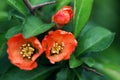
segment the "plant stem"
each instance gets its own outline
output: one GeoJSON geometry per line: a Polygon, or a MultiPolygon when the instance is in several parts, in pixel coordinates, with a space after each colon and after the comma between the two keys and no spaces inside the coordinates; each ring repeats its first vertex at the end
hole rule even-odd
{"type": "Polygon", "coordinates": [[[23,0],[25,4],[32,14],[35,14],[34,10],[31,4],[28,0],[23,0]]]}
{"type": "Polygon", "coordinates": [[[35,15],[35,13],[36,15],[35,10],[44,6],[56,3],[56,1],[48,2],[43,3],[38,5],[32,6],[29,0],[23,0],[25,4],[32,14],[35,15]]]}
{"type": "Polygon", "coordinates": [[[33,5],[33,9],[37,9],[42,7],[48,5],[56,3],[56,1],[51,1],[53,2],[47,2],[34,6],[33,5]]]}
{"type": "Polygon", "coordinates": [[[103,74],[97,71],[96,70],[86,66],[83,66],[84,69],[88,71],[92,71],[91,72],[95,73],[100,76],[105,76],[103,74]]]}

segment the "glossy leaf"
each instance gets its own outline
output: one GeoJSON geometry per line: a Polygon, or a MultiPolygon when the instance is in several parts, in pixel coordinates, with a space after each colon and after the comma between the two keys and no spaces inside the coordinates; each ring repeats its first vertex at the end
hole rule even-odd
{"type": "Polygon", "coordinates": [[[9,4],[15,8],[17,10],[24,15],[27,15],[27,10],[25,4],[24,5],[23,0],[7,0],[9,4]]]}
{"type": "Polygon", "coordinates": [[[95,60],[91,57],[86,57],[82,59],[84,63],[88,65],[89,67],[93,67],[95,64],[95,60]]]}
{"type": "Polygon", "coordinates": [[[78,40],[78,46],[75,52],[75,53],[78,57],[81,53],[88,52],[95,52],[102,51],[107,48],[109,47],[112,42],[114,38],[114,33],[113,33],[106,29],[101,27],[93,27],[89,28],[84,34],[83,32],[83,36],[82,34],[78,40]]]}
{"type": "Polygon", "coordinates": [[[38,35],[42,33],[43,33],[48,30],[54,26],[54,23],[47,24],[42,22],[39,17],[33,16],[29,16],[31,17],[28,17],[24,25],[23,30],[24,37],[27,38],[38,35]]]}
{"type": "Polygon", "coordinates": [[[14,67],[10,69],[8,70],[10,71],[8,71],[3,75],[0,77],[0,80],[45,80],[47,76],[48,77],[50,74],[51,73],[55,71],[55,69],[59,68],[55,66],[53,67],[49,67],[49,68],[44,66],[40,66],[35,69],[31,71],[24,71],[19,69],[15,67],[14,67]]]}
{"type": "Polygon", "coordinates": [[[89,18],[91,12],[93,0],[75,0],[75,9],[74,7],[75,11],[74,23],[75,29],[74,30],[74,34],[77,38],[80,32],[83,28],[84,26],[85,28],[85,25],[87,22],[89,18]]]}
{"type": "Polygon", "coordinates": [[[83,62],[80,58],[80,60],[78,59],[73,55],[71,55],[69,62],[70,69],[71,68],[75,68],[81,65],[83,62]]]}
{"type": "Polygon", "coordinates": [[[81,56],[81,59],[76,58],[74,55],[71,55],[69,62],[70,69],[71,68],[77,68],[78,67],[84,63],[90,67],[91,67],[95,64],[95,60],[91,57],[84,57],[82,58],[81,56]]]}
{"type": "Polygon", "coordinates": [[[7,40],[8,39],[16,34],[23,32],[22,31],[22,27],[20,26],[16,26],[11,28],[7,31],[6,36],[7,40]]]}
{"type": "Polygon", "coordinates": [[[58,10],[62,8],[62,7],[67,5],[73,1],[71,0],[58,0],[57,9],[55,10],[58,10]]]}

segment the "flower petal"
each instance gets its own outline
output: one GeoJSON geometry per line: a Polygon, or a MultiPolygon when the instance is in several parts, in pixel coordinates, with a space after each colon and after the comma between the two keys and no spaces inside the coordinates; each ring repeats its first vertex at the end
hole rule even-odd
{"type": "Polygon", "coordinates": [[[22,34],[18,34],[9,39],[7,45],[8,43],[8,50],[7,48],[8,56],[9,60],[10,58],[11,63],[15,65],[21,69],[27,70],[31,70],[36,67],[37,67],[37,63],[34,61],[42,54],[43,50],[43,49],[39,41],[36,37],[32,37],[28,39],[24,39],[22,34]],[[26,43],[28,42],[32,43],[33,46],[37,49],[38,49],[37,53],[36,53],[33,55],[31,60],[30,60],[23,58],[23,57],[20,53],[20,49],[21,45],[25,44],[26,43]]]}
{"type": "Polygon", "coordinates": [[[50,33],[46,36],[45,37],[42,42],[42,44],[43,48],[47,48],[45,49],[46,53],[46,56],[50,61],[53,65],[55,62],[60,62],[62,60],[68,60],[69,59],[71,54],[72,54],[75,49],[77,45],[77,42],[73,34],[72,33],[60,30],[58,30],[54,31],[48,32],[50,33]],[[51,55],[51,50],[53,46],[53,44],[57,43],[56,42],[59,44],[64,43],[63,49],[61,50],[60,54],[54,55],[51,56],[50,53],[51,55]]]}
{"type": "Polygon", "coordinates": [[[59,10],[56,14],[52,16],[52,21],[56,23],[58,25],[64,25],[69,23],[73,16],[73,14],[72,7],[70,6],[64,6],[63,8],[59,10]]]}

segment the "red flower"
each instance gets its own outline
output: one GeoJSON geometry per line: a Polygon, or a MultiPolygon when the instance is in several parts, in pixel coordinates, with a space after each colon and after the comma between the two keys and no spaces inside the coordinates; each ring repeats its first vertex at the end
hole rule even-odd
{"type": "Polygon", "coordinates": [[[42,45],[46,52],[46,56],[50,61],[53,65],[55,62],[60,62],[62,60],[68,60],[69,59],[71,54],[72,54],[75,49],[77,45],[77,43],[76,39],[75,39],[73,34],[69,32],[66,32],[61,30],[58,30],[54,31],[48,32],[50,33],[46,36],[45,37],[42,42],[42,45]]]}
{"type": "Polygon", "coordinates": [[[52,21],[59,25],[64,25],[68,23],[70,23],[68,22],[72,19],[73,15],[72,7],[70,6],[65,6],[57,12],[52,18],[52,21]]]}
{"type": "Polygon", "coordinates": [[[20,69],[27,70],[32,70],[32,69],[37,67],[37,63],[34,61],[42,54],[43,50],[43,49],[39,41],[36,37],[32,37],[28,39],[24,39],[22,34],[18,34],[9,39],[7,45],[8,43],[8,50],[7,48],[8,56],[9,60],[10,58],[11,63],[20,68],[20,69]]]}

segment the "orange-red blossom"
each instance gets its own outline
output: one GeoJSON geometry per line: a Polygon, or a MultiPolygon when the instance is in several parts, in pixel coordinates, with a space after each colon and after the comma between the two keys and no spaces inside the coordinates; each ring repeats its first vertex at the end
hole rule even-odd
{"type": "Polygon", "coordinates": [[[77,45],[77,42],[73,34],[72,33],[61,30],[58,30],[54,31],[50,31],[48,35],[46,35],[42,41],[42,45],[45,50],[46,56],[53,65],[55,62],[59,62],[63,60],[68,60],[69,59],[71,54],[72,54],[75,49],[77,45]]]}
{"type": "Polygon", "coordinates": [[[23,35],[21,33],[19,34],[18,34],[14,36],[9,39],[7,45],[8,43],[8,50],[7,48],[8,56],[9,60],[10,58],[10,62],[21,69],[26,70],[31,70],[37,67],[36,59],[42,54],[43,50],[43,49],[40,42],[39,41],[36,37],[32,37],[27,39],[24,39],[23,35]]]}

